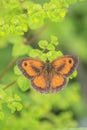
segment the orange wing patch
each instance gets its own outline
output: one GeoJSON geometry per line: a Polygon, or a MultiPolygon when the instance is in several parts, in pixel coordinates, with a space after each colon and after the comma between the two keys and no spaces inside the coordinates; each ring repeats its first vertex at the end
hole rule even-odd
{"type": "Polygon", "coordinates": [[[46,73],[42,73],[44,74],[39,74],[41,75],[37,76],[31,80],[31,85],[38,91],[42,93],[47,93],[48,89],[47,91],[48,86],[46,73]]]}
{"type": "Polygon", "coordinates": [[[67,76],[67,77],[71,75],[76,68],[78,64],[78,58],[74,56],[63,56],[65,57],[61,57],[53,61],[52,64],[53,67],[55,72],[60,73],[63,75],[67,76]]]}
{"type": "Polygon", "coordinates": [[[50,78],[50,92],[53,93],[54,93],[61,90],[63,87],[64,89],[64,87],[67,83],[67,81],[65,77],[64,77],[60,74],[53,73],[50,78]]]}

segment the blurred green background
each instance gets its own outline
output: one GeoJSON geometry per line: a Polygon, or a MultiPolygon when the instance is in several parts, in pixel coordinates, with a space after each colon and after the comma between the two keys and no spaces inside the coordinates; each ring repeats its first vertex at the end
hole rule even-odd
{"type": "MultiPolygon", "coordinates": [[[[37,41],[42,40],[40,39],[49,40],[50,35],[54,35],[58,37],[59,43],[58,49],[62,51],[64,55],[65,54],[77,55],[79,57],[79,61],[78,72],[77,77],[69,81],[69,82],[66,88],[62,91],[60,93],[43,95],[37,92],[32,88],[30,86],[27,91],[23,92],[18,86],[18,84],[15,84],[7,89],[6,88],[6,93],[9,95],[16,93],[21,97],[21,102],[23,105],[23,109],[20,111],[16,111],[13,113],[7,108],[6,104],[3,104],[3,109],[2,109],[5,114],[5,115],[4,119],[0,121],[0,129],[3,130],[10,130],[8,129],[14,130],[18,129],[19,130],[40,130],[38,129],[45,130],[56,130],[62,128],[82,127],[86,127],[87,125],[87,1],[84,2],[75,4],[69,7],[69,11],[68,9],[67,15],[63,21],[57,23],[53,22],[47,20],[46,23],[47,23],[46,27],[40,35],[33,44],[31,44],[34,48],[38,48],[37,43],[37,41]]],[[[2,73],[13,58],[12,53],[13,45],[8,43],[6,46],[1,45],[0,48],[0,72],[2,75],[2,73]]],[[[14,74],[14,67],[16,64],[16,60],[11,68],[8,73],[6,73],[3,77],[0,77],[0,84],[5,84],[3,85],[9,84],[9,83],[17,78],[17,75],[14,74]]],[[[0,44],[3,44],[2,39],[0,39],[0,44]]],[[[30,33],[34,34],[34,31],[30,33]]]]}

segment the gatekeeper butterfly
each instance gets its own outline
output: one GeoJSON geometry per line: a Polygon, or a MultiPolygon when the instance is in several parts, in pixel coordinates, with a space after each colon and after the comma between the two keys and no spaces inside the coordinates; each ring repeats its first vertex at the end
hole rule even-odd
{"type": "Polygon", "coordinates": [[[38,59],[32,58],[23,58],[18,61],[18,66],[21,71],[25,77],[28,77],[26,78],[30,79],[32,87],[34,88],[41,93],[56,93],[56,92],[61,90],[66,86],[68,79],[69,76],[72,75],[73,72],[76,68],[78,64],[78,58],[74,56],[66,55],[61,57],[60,57],[51,62],[47,59],[45,64],[43,61],[42,61],[38,59]]]}

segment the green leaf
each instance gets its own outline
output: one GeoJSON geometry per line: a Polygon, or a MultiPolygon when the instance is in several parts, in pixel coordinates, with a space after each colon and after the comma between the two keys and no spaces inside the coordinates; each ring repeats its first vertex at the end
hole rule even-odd
{"type": "Polygon", "coordinates": [[[27,46],[22,43],[17,43],[19,44],[15,44],[13,47],[12,55],[15,57],[15,56],[19,56],[27,54],[31,48],[30,46],[27,46]]]}
{"type": "Polygon", "coordinates": [[[45,11],[46,9],[47,17],[53,21],[57,22],[63,19],[64,16],[65,18],[66,12],[66,8],[63,8],[61,2],[57,0],[55,1],[56,2],[52,1],[48,3],[44,4],[43,8],[44,8],[45,11]]]}
{"type": "Polygon", "coordinates": [[[58,57],[63,56],[63,53],[61,51],[57,51],[55,52],[57,56],[58,57]]]}
{"type": "Polygon", "coordinates": [[[46,61],[47,57],[47,54],[43,53],[44,54],[40,55],[40,59],[43,61],[46,61]]]}
{"type": "Polygon", "coordinates": [[[52,35],[51,38],[51,44],[55,45],[56,46],[59,44],[58,39],[57,37],[52,35]]]}
{"type": "Polygon", "coordinates": [[[22,73],[18,67],[17,64],[14,68],[14,73],[17,75],[21,75],[22,73]]]}
{"type": "Polygon", "coordinates": [[[23,107],[21,103],[17,102],[13,102],[8,104],[8,108],[10,108],[12,113],[13,113],[17,110],[18,111],[22,110],[23,107]]]}
{"type": "Polygon", "coordinates": [[[12,103],[8,103],[7,107],[8,105],[8,109],[9,107],[10,109],[13,114],[16,110],[16,109],[13,102],[12,103]]]}
{"type": "Polygon", "coordinates": [[[54,51],[55,50],[55,46],[52,44],[48,44],[47,49],[51,51],[54,51]]]}
{"type": "Polygon", "coordinates": [[[57,58],[64,55],[63,54],[61,51],[50,51],[47,53],[47,57],[50,58],[48,59],[52,61],[57,58]]]}
{"type": "Polygon", "coordinates": [[[21,103],[17,102],[16,103],[16,107],[17,111],[21,111],[23,109],[23,105],[21,103]]]}
{"type": "Polygon", "coordinates": [[[8,105],[8,108],[10,108],[12,113],[13,113],[17,110],[18,111],[22,110],[23,107],[21,103],[17,102],[11,102],[13,103],[8,103],[7,107],[8,105]]]}
{"type": "Polygon", "coordinates": [[[21,101],[21,98],[18,96],[20,95],[14,94],[14,100],[17,101],[21,101]]]}
{"type": "Polygon", "coordinates": [[[70,79],[72,79],[76,77],[77,75],[77,71],[75,70],[70,77],[70,79]]]}
{"type": "Polygon", "coordinates": [[[20,43],[20,44],[26,41],[25,40],[23,37],[17,36],[11,35],[13,36],[9,35],[11,36],[8,36],[8,40],[11,44],[15,45],[14,44],[20,43]]]}
{"type": "Polygon", "coordinates": [[[24,8],[22,9],[28,9],[28,10],[29,15],[31,11],[32,12],[34,5],[35,4],[31,1],[24,1],[22,5],[20,5],[24,8]]]}
{"type": "Polygon", "coordinates": [[[40,48],[45,49],[47,48],[48,44],[49,43],[45,40],[40,40],[38,44],[40,48]]]}
{"type": "Polygon", "coordinates": [[[12,103],[14,101],[13,97],[9,96],[8,95],[5,99],[6,102],[8,103],[12,103]]]}
{"type": "Polygon", "coordinates": [[[29,54],[30,57],[40,57],[38,56],[42,55],[42,51],[41,51],[38,49],[31,49],[28,54],[29,54]]]}
{"type": "Polygon", "coordinates": [[[30,17],[28,21],[30,22],[28,23],[30,28],[32,29],[36,29],[42,26],[44,23],[43,19],[41,19],[36,16],[31,16],[33,17],[30,17]]]}
{"type": "Polygon", "coordinates": [[[29,80],[22,75],[18,77],[17,82],[19,86],[19,88],[23,91],[27,91],[29,88],[29,80]]]}
{"type": "Polygon", "coordinates": [[[40,27],[44,24],[45,13],[41,5],[39,4],[33,4],[31,8],[28,9],[28,24],[31,29],[36,29],[40,27]]]}

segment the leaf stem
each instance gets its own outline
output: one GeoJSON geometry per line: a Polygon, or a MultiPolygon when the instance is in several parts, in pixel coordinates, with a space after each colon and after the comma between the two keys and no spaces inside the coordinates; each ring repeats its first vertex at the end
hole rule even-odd
{"type": "Polygon", "coordinates": [[[3,88],[3,90],[5,90],[16,83],[17,79],[13,81],[3,88]]]}

